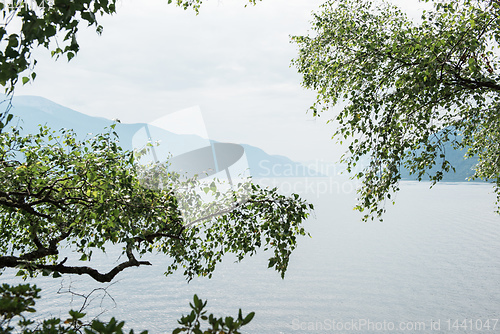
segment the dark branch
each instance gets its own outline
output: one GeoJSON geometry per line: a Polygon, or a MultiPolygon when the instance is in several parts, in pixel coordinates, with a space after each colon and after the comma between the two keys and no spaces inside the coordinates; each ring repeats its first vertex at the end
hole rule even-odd
{"type": "Polygon", "coordinates": [[[41,213],[32,208],[29,204],[12,200],[9,193],[1,192],[0,193],[0,205],[2,205],[8,207],[21,209],[35,216],[36,216],[43,218],[48,219],[52,218],[49,215],[41,213]]]}
{"type": "Polygon", "coordinates": [[[160,232],[148,234],[143,237],[135,237],[135,241],[139,243],[143,241],[146,241],[150,243],[159,238],[169,238],[178,240],[182,241],[186,240],[180,236],[183,230],[184,230],[184,226],[178,235],[168,233],[164,233],[160,232]]]}
{"type": "Polygon", "coordinates": [[[455,75],[456,81],[450,83],[453,85],[457,85],[465,87],[471,89],[487,88],[492,89],[498,92],[500,92],[500,85],[493,81],[479,81],[465,78],[456,73],[455,75]]]}
{"type": "Polygon", "coordinates": [[[86,266],[65,266],[64,263],[66,262],[67,258],[60,263],[55,265],[39,264],[34,263],[21,259],[23,258],[12,256],[4,256],[0,257],[0,268],[5,268],[26,267],[32,270],[47,270],[52,272],[56,272],[64,274],[69,274],[88,275],[97,281],[102,283],[109,282],[119,273],[129,267],[137,267],[141,265],[151,265],[151,263],[147,261],[139,261],[133,256],[132,252],[129,248],[126,252],[127,253],[128,261],[123,262],[113,268],[113,269],[106,273],[101,273],[96,269],[86,266]]]}

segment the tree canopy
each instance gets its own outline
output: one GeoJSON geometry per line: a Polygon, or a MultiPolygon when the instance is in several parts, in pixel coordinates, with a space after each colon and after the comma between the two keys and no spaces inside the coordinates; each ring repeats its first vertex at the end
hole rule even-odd
{"type": "MultiPolygon", "coordinates": [[[[222,195],[215,182],[208,186],[201,184],[195,179],[183,181],[164,164],[140,165],[137,154],[122,150],[115,137],[114,124],[108,132],[80,142],[71,130],[56,132],[42,126],[38,134],[22,135],[18,128],[7,129],[6,125],[12,117],[6,108],[0,127],[0,174],[1,182],[0,197],[1,225],[0,268],[21,268],[19,274],[32,275],[41,272],[45,274],[85,274],[101,282],[109,282],[120,272],[130,266],[149,265],[148,261],[140,261],[136,257],[148,252],[158,251],[171,257],[173,263],[165,269],[167,275],[181,266],[188,280],[197,275],[210,276],[225,253],[235,253],[240,261],[246,254],[253,255],[260,246],[274,250],[268,264],[284,275],[291,251],[296,247],[296,236],[306,234],[301,224],[312,208],[297,196],[287,197],[278,194],[277,189],[264,189],[248,181],[238,185],[238,189],[222,195]],[[105,274],[85,265],[73,265],[57,256],[63,242],[80,255],[80,261],[89,261],[95,249],[105,250],[108,244],[122,244],[127,259],[105,274]],[[189,224],[184,221],[179,206],[179,189],[184,189],[185,203],[196,206],[189,224]],[[197,187],[212,196],[213,202],[205,203],[196,191],[197,187]],[[236,198],[244,193],[244,200],[236,198]]],[[[116,13],[116,0],[102,1],[91,0],[21,1],[13,0],[0,3],[4,23],[0,28],[0,44],[6,48],[0,54],[0,84],[6,87],[6,93],[12,93],[20,77],[26,70],[33,71],[36,60],[32,59],[32,49],[41,46],[51,50],[53,56],[66,55],[70,61],[78,51],[77,32],[82,22],[95,27],[98,33],[102,32],[97,16],[116,13]],[[10,30],[10,25],[17,20],[19,24],[10,30]]],[[[192,7],[197,12],[203,0],[167,0],[186,9],[192,7]]],[[[30,77],[22,76],[23,84],[36,77],[33,72],[30,77]]],[[[247,2],[255,5],[256,0],[247,2]]]]}
{"type": "Polygon", "coordinates": [[[307,36],[294,36],[293,41],[299,46],[299,55],[293,62],[303,77],[303,86],[317,92],[317,99],[311,108],[315,116],[339,104],[341,109],[331,121],[337,126],[334,137],[348,144],[348,151],[342,158],[350,172],[360,161],[369,160],[368,165],[354,175],[362,181],[357,209],[368,212],[363,219],[379,217],[384,213],[386,200],[391,200],[391,192],[399,190],[402,168],[406,168],[420,180],[427,176],[434,183],[442,179],[444,173],[454,169],[446,155],[446,145],[464,150],[465,157],[475,157],[479,159],[473,178],[494,181],[498,200],[500,196],[500,72],[498,53],[500,38],[500,0],[461,0],[455,1],[433,0],[433,10],[423,12],[420,20],[412,20],[400,9],[390,3],[359,0],[327,1],[315,15],[312,24],[313,35],[307,36]]]}
{"type": "MultiPolygon", "coordinates": [[[[166,276],[181,268],[188,281],[197,275],[210,277],[225,254],[233,253],[239,261],[262,248],[271,252],[268,265],[284,276],[292,251],[296,248],[298,236],[307,234],[302,225],[314,207],[295,195],[283,196],[275,189],[262,188],[248,180],[224,192],[216,179],[208,185],[194,178],[186,180],[168,169],[168,164],[153,163],[145,165],[139,163],[142,152],[125,151],[120,146],[113,126],[103,133],[80,141],[72,130],[53,131],[43,125],[37,133],[25,134],[19,128],[6,126],[13,117],[9,112],[11,106],[8,102],[0,113],[0,242],[0,269],[17,268],[20,276],[75,274],[87,275],[99,282],[109,282],[122,271],[133,266],[152,265],[141,257],[147,253],[160,252],[171,261],[165,268],[166,276]],[[100,271],[91,266],[92,254],[114,245],[122,246],[124,256],[107,271],[100,271]],[[180,205],[193,205],[195,210],[184,210],[192,215],[187,223],[180,205]],[[60,256],[63,247],[78,255],[75,259],[60,256]]],[[[116,0],[12,0],[0,2],[3,21],[0,25],[0,83],[10,97],[19,83],[25,84],[36,78],[33,50],[41,46],[49,50],[53,57],[66,56],[69,62],[80,49],[77,39],[77,33],[82,24],[94,27],[99,35],[103,29],[97,17],[116,13],[116,0]]],[[[14,287],[5,285],[0,288],[0,332],[9,333],[16,329],[10,326],[13,318],[19,317],[19,330],[24,333],[122,333],[123,323],[112,319],[107,324],[96,320],[82,329],[82,312],[71,311],[69,320],[49,319],[33,329],[22,313],[31,312],[39,291],[36,287],[25,285],[14,287]]],[[[206,316],[205,303],[195,296],[191,313],[181,318],[177,332],[201,333],[201,321],[206,321],[210,327],[205,333],[236,333],[253,318],[253,312],[244,317],[240,311],[237,318],[206,316]]],[[[197,12],[203,0],[166,0],[185,9],[192,8],[197,12]]],[[[247,4],[255,4],[256,0],[248,0],[247,4]]]]}
{"type": "Polygon", "coordinates": [[[194,179],[183,181],[164,164],[137,165],[135,153],[122,150],[118,144],[112,127],[108,132],[79,142],[72,131],[54,132],[43,126],[38,134],[20,135],[19,129],[0,133],[0,240],[0,268],[20,268],[20,274],[85,274],[100,282],[109,282],[120,272],[129,267],[151,264],[137,258],[146,253],[157,252],[167,255],[172,261],[164,273],[169,274],[181,266],[188,280],[196,276],[211,276],[217,264],[226,253],[234,253],[239,261],[262,247],[273,251],[268,264],[284,276],[291,253],[296,246],[297,236],[306,234],[302,224],[312,207],[296,195],[289,197],[278,194],[277,189],[265,189],[248,182],[239,184],[237,189],[219,190],[215,180],[209,186],[194,179]],[[89,261],[95,249],[104,251],[111,244],[121,244],[126,259],[104,274],[86,265],[78,265],[79,261],[89,261]],[[184,220],[178,206],[178,196],[186,196],[195,209],[188,225],[184,220]],[[68,247],[80,256],[76,264],[59,257],[60,247],[68,247]],[[211,201],[203,200],[201,195],[212,195],[211,201]]]}

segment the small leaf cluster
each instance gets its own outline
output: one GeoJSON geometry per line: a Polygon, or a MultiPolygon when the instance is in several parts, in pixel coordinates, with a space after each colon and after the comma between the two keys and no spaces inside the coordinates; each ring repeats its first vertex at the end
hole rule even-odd
{"type": "MultiPolygon", "coordinates": [[[[97,15],[112,14],[116,11],[116,0],[64,0],[50,1],[46,0],[24,1],[11,0],[0,3],[0,10],[4,21],[0,29],[0,42],[6,47],[0,54],[0,84],[6,87],[6,92],[11,93],[18,80],[21,73],[35,66],[36,60],[32,58],[32,52],[35,47],[42,46],[51,50],[52,56],[66,55],[68,60],[72,59],[80,49],[76,38],[80,22],[85,22],[89,26],[95,26],[97,32],[101,33],[102,29],[97,20],[97,15]],[[20,27],[19,31],[9,32],[9,25],[15,25],[19,23],[20,27]],[[57,40],[59,35],[62,40],[57,40]]],[[[22,76],[22,83],[25,84],[36,77],[36,73],[32,72],[29,76],[22,76]]]]}
{"type": "MultiPolygon", "coordinates": [[[[80,311],[70,310],[68,319],[54,318],[46,319],[39,323],[29,319],[25,316],[25,312],[32,313],[37,312],[34,308],[36,300],[40,298],[40,289],[33,285],[25,284],[14,286],[3,284],[0,288],[0,334],[12,334],[16,333],[27,334],[123,334],[125,322],[116,320],[113,316],[107,323],[95,318],[87,324],[83,320],[86,314],[80,311]],[[16,324],[12,323],[14,319],[18,320],[16,324]]],[[[182,317],[177,323],[181,326],[173,330],[174,334],[181,333],[204,334],[241,334],[240,329],[251,321],[256,313],[252,312],[244,317],[240,308],[237,318],[229,317],[216,318],[213,314],[207,315],[206,306],[208,301],[203,301],[194,294],[193,301],[190,305],[192,309],[190,314],[182,317]],[[206,322],[207,330],[202,330],[202,322],[206,322]]],[[[135,330],[130,330],[128,334],[133,334],[135,330]]],[[[147,334],[149,331],[142,331],[141,334],[147,334]]]]}
{"type": "MultiPolygon", "coordinates": [[[[119,322],[115,318],[111,318],[108,322],[103,322],[98,319],[95,319],[88,323],[84,323],[83,320],[85,313],[73,310],[68,311],[69,315],[68,319],[54,318],[46,319],[41,322],[36,322],[25,317],[25,312],[32,313],[37,312],[34,308],[36,300],[40,298],[39,294],[41,290],[35,286],[28,284],[22,284],[15,286],[11,286],[7,284],[3,284],[0,288],[0,333],[5,334],[14,334],[14,333],[27,334],[121,334],[125,333],[124,328],[125,322],[119,322]],[[12,324],[14,319],[18,319],[17,324],[12,324]]],[[[129,334],[133,334],[134,331],[130,329],[129,334]]],[[[147,331],[142,331],[141,334],[147,334],[147,331]]]]}
{"type": "MultiPolygon", "coordinates": [[[[0,22],[0,43],[4,49],[0,51],[0,84],[5,87],[6,93],[12,93],[20,78],[23,85],[35,79],[36,75],[34,69],[37,61],[33,56],[33,50],[40,46],[50,50],[52,56],[57,58],[65,55],[68,61],[75,57],[80,48],[77,38],[77,34],[82,23],[95,27],[97,33],[101,35],[103,28],[98,21],[99,16],[116,14],[116,0],[35,0],[29,1],[7,0],[0,2],[0,14],[4,22],[0,22]],[[14,29],[8,29],[13,25],[14,29]]],[[[185,9],[192,8],[198,13],[203,0],[168,0],[168,4],[173,3],[185,9]]],[[[248,4],[255,4],[257,0],[248,0],[248,4]]]]}
{"type": "Polygon", "coordinates": [[[0,296],[1,294],[0,303],[0,330],[5,331],[13,328],[9,326],[12,319],[16,317],[22,317],[22,321],[26,322],[25,318],[21,316],[22,313],[27,312],[31,313],[35,312],[34,306],[35,304],[35,299],[38,299],[40,290],[35,286],[32,287],[27,284],[15,286],[11,286],[7,284],[2,284],[0,287],[0,296]]]}
{"type": "MultiPolygon", "coordinates": [[[[46,319],[42,323],[38,324],[26,317],[24,313],[36,313],[35,307],[36,299],[40,298],[40,289],[29,284],[22,284],[15,286],[11,286],[7,284],[3,284],[0,288],[0,333],[47,334],[65,333],[72,334],[80,333],[80,329],[84,326],[81,320],[86,314],[71,310],[69,312],[70,317],[64,321],[57,318],[46,319]],[[18,319],[17,326],[12,323],[14,319],[18,319]]],[[[115,332],[98,332],[101,333],[117,333],[115,332]]]]}
{"type": "Polygon", "coordinates": [[[194,294],[193,303],[190,303],[192,310],[190,314],[182,317],[178,322],[182,326],[173,330],[173,334],[185,333],[194,334],[241,334],[240,329],[243,326],[248,324],[253,318],[255,314],[253,311],[244,317],[240,308],[237,319],[230,317],[231,316],[218,318],[211,314],[207,316],[205,308],[207,304],[207,301],[204,302],[195,295],[194,294]],[[202,330],[202,321],[208,322],[209,328],[205,330],[202,330]]]}

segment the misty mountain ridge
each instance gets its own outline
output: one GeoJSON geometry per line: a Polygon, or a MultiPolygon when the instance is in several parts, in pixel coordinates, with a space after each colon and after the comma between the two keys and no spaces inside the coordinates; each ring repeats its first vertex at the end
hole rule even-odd
{"type": "MultiPolygon", "coordinates": [[[[81,141],[89,134],[101,133],[111,126],[115,121],[100,117],[90,116],[60,105],[43,97],[33,96],[15,96],[12,102],[13,106],[11,112],[15,117],[8,126],[21,126],[24,133],[37,133],[40,125],[46,125],[54,130],[67,129],[73,129],[81,141]]],[[[338,177],[345,166],[315,161],[304,163],[296,162],[285,156],[268,154],[260,148],[245,144],[240,144],[244,150],[251,177],[262,178],[291,177],[338,177]]],[[[196,135],[184,134],[178,134],[144,123],[116,123],[115,130],[119,137],[121,146],[126,150],[132,150],[138,146],[133,143],[134,137],[147,126],[150,132],[154,132],[162,140],[159,148],[163,156],[169,155],[174,157],[201,147],[212,146],[217,142],[196,135]]],[[[474,167],[477,163],[477,158],[464,159],[464,151],[455,150],[447,143],[446,150],[446,157],[455,169],[455,172],[444,173],[443,182],[461,182],[465,181],[474,174],[474,167]]],[[[407,169],[402,168],[401,174],[404,180],[415,180],[416,176],[410,174],[407,169]]],[[[429,172],[433,173],[438,169],[434,168],[429,172]]]]}
{"type": "MultiPolygon", "coordinates": [[[[21,126],[23,133],[38,133],[40,125],[45,125],[56,131],[64,128],[73,130],[81,141],[91,134],[101,133],[111,126],[115,121],[100,117],[90,116],[76,111],[58,104],[45,98],[36,96],[14,96],[12,103],[13,107],[10,112],[15,116],[8,126],[21,126]]],[[[143,123],[116,123],[115,130],[119,137],[120,144],[124,150],[132,150],[139,147],[133,142],[144,129],[155,134],[154,138],[161,138],[161,144],[156,149],[161,151],[161,156],[167,156],[175,157],[195,149],[213,145],[217,142],[206,139],[196,135],[178,134],[143,123]]],[[[302,164],[280,155],[271,155],[259,148],[251,145],[241,144],[244,150],[250,173],[252,177],[261,178],[290,177],[312,177],[325,175],[309,169],[302,164]]]]}

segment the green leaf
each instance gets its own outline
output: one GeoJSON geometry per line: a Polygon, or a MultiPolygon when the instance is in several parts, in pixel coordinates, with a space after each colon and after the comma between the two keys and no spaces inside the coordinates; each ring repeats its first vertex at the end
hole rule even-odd
{"type": "Polygon", "coordinates": [[[71,310],[68,312],[72,319],[74,320],[83,318],[83,317],[87,314],[83,313],[73,310],[71,310]]]}
{"type": "Polygon", "coordinates": [[[255,314],[255,312],[253,312],[249,313],[244,319],[243,318],[242,325],[246,325],[247,324],[254,318],[255,314]]]}

